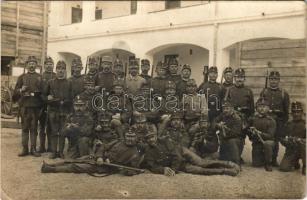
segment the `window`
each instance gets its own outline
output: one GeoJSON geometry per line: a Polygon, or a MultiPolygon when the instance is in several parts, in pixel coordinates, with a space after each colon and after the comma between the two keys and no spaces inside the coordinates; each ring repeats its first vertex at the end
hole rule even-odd
{"type": "Polygon", "coordinates": [[[135,0],[131,0],[131,13],[129,14],[136,14],[137,10],[137,1],[135,0]]]}
{"type": "Polygon", "coordinates": [[[76,7],[72,7],[71,10],[72,8],[72,13],[71,18],[72,16],[71,20],[72,19],[71,23],[77,23],[82,22],[82,7],[81,9],[79,5],[76,7]]]}
{"type": "Polygon", "coordinates": [[[102,19],[102,9],[100,8],[99,10],[99,7],[96,7],[95,14],[95,20],[99,20],[102,19]]]}
{"type": "Polygon", "coordinates": [[[165,9],[171,9],[180,7],[180,1],[176,0],[166,0],[165,3],[165,9]]]}

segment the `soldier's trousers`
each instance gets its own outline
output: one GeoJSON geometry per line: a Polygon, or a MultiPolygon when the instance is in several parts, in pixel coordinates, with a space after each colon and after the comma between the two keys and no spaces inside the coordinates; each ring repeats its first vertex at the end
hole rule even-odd
{"type": "Polygon", "coordinates": [[[49,119],[47,123],[47,114],[45,109],[42,109],[40,113],[39,120],[39,132],[40,144],[40,148],[45,148],[46,138],[47,135],[47,149],[51,149],[51,130],[49,122],[49,119]]]}
{"type": "Polygon", "coordinates": [[[289,171],[293,170],[294,165],[298,162],[299,159],[302,159],[303,165],[303,167],[306,167],[306,146],[302,144],[298,145],[300,146],[290,148],[286,148],[286,151],[280,165],[280,170],[283,171],[289,171]]]}
{"type": "Polygon", "coordinates": [[[38,133],[37,132],[38,120],[40,109],[39,107],[22,107],[20,111],[21,111],[21,115],[22,119],[21,123],[22,127],[22,144],[23,148],[27,149],[30,147],[28,146],[29,140],[29,133],[30,135],[31,148],[36,148],[36,142],[38,133]]]}
{"type": "Polygon", "coordinates": [[[240,165],[240,156],[241,150],[243,143],[241,139],[239,138],[232,138],[230,139],[222,140],[220,146],[220,159],[222,160],[231,161],[239,165],[240,165]]]}
{"type": "Polygon", "coordinates": [[[56,173],[106,173],[110,171],[105,167],[84,163],[66,163],[60,162],[62,163],[51,164],[47,164],[53,169],[49,171],[51,172],[56,173]]]}
{"type": "Polygon", "coordinates": [[[49,119],[51,130],[51,149],[53,153],[56,153],[58,151],[61,153],[63,153],[65,145],[65,138],[62,133],[62,131],[64,127],[67,114],[60,113],[56,111],[49,111],[49,119]],[[58,148],[59,146],[59,150],[58,148]]]}
{"type": "Polygon", "coordinates": [[[264,144],[257,142],[252,143],[252,165],[256,167],[259,167],[264,165],[265,164],[271,164],[272,161],[273,149],[275,145],[275,142],[272,140],[268,140],[264,141],[264,144]]]}
{"type": "Polygon", "coordinates": [[[73,159],[88,155],[89,155],[89,152],[91,144],[91,139],[88,137],[79,137],[75,139],[70,139],[71,143],[67,153],[67,157],[73,159]]]}

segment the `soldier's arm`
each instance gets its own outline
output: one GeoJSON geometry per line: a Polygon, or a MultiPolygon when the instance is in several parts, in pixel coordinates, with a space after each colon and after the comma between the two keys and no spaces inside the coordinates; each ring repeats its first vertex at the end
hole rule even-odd
{"type": "Polygon", "coordinates": [[[233,121],[232,119],[231,123],[227,124],[228,126],[226,131],[225,129],[226,133],[226,137],[229,138],[236,137],[240,135],[242,131],[242,122],[241,118],[237,115],[235,115],[233,121]]]}
{"type": "Polygon", "coordinates": [[[21,96],[21,92],[20,89],[22,88],[23,84],[23,75],[22,75],[18,77],[15,87],[13,94],[13,101],[16,102],[18,101],[21,96]]]}
{"type": "Polygon", "coordinates": [[[253,93],[251,89],[249,89],[250,95],[250,99],[251,97],[250,102],[250,106],[249,104],[250,110],[250,114],[253,114],[255,110],[254,105],[254,97],[253,93]]]}
{"type": "Polygon", "coordinates": [[[288,92],[284,91],[283,107],[284,113],[284,121],[288,121],[289,119],[289,114],[290,98],[288,92]]]}

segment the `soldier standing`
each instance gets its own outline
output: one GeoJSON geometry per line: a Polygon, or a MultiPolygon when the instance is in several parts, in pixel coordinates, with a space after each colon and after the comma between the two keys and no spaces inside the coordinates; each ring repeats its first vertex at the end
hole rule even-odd
{"type": "Polygon", "coordinates": [[[115,79],[119,79],[124,80],[125,76],[125,72],[123,64],[121,60],[117,59],[114,61],[113,68],[113,72],[115,76],[115,79]]]}
{"type": "Polygon", "coordinates": [[[146,80],[139,75],[139,63],[137,59],[131,59],[129,63],[129,76],[128,76],[126,81],[127,93],[129,94],[136,95],[139,91],[142,85],[146,83],[146,80]]]}
{"type": "Polygon", "coordinates": [[[66,65],[64,61],[58,61],[56,65],[56,78],[49,81],[45,93],[46,98],[47,96],[48,110],[48,119],[50,120],[51,134],[51,138],[52,152],[50,156],[51,159],[55,159],[57,157],[64,158],[64,152],[63,154],[65,143],[65,137],[61,133],[64,127],[66,118],[71,111],[72,97],[72,89],[71,82],[66,79],[66,65]]]}
{"type": "Polygon", "coordinates": [[[152,77],[148,75],[148,73],[150,69],[150,61],[147,59],[142,59],[141,62],[141,74],[140,76],[145,79],[147,83],[149,83],[151,78],[152,77]]]}
{"type": "Polygon", "coordinates": [[[114,80],[115,78],[114,74],[112,72],[112,58],[109,56],[103,56],[101,60],[101,63],[102,71],[99,71],[95,79],[96,90],[99,90],[104,89],[106,93],[107,92],[110,93],[112,89],[114,80]]]}
{"type": "Polygon", "coordinates": [[[220,84],[216,82],[218,75],[217,67],[215,66],[213,66],[209,68],[209,72],[208,77],[209,75],[209,81],[200,85],[198,89],[198,93],[203,94],[205,94],[206,97],[208,102],[208,106],[209,118],[210,122],[212,122],[216,116],[217,117],[221,112],[221,103],[222,93],[222,89],[220,84]]]}
{"type": "Polygon", "coordinates": [[[300,168],[299,159],[302,159],[303,166],[302,169],[302,174],[306,176],[306,126],[305,121],[303,118],[303,107],[301,102],[294,101],[296,102],[292,102],[291,108],[292,116],[292,121],[287,122],[285,126],[284,133],[284,138],[281,139],[281,144],[285,146],[286,150],[280,165],[280,171],[290,171],[294,169],[292,168],[298,169],[300,168]]]}
{"type": "Polygon", "coordinates": [[[22,152],[17,156],[25,156],[29,154],[29,148],[28,144],[29,140],[29,134],[30,136],[30,151],[31,155],[37,157],[41,155],[36,150],[37,130],[39,115],[42,105],[42,78],[40,74],[36,73],[35,68],[36,70],[37,64],[37,59],[33,56],[29,56],[25,64],[28,70],[28,72],[18,77],[14,92],[14,96],[18,99],[21,112],[22,124],[22,152]]]}
{"type": "Polygon", "coordinates": [[[84,75],[84,79],[86,80],[95,82],[95,77],[98,72],[98,65],[96,59],[97,58],[89,58],[89,61],[88,65],[89,71],[84,75]]]}
{"type": "Polygon", "coordinates": [[[72,76],[68,79],[71,81],[72,87],[72,97],[74,98],[82,92],[84,88],[83,83],[84,85],[84,75],[81,75],[81,72],[83,68],[82,66],[82,62],[80,58],[74,58],[72,62],[71,70],[72,74],[72,76]]]}
{"type": "Polygon", "coordinates": [[[191,74],[191,66],[187,64],[183,65],[181,72],[181,79],[178,84],[177,87],[178,85],[177,90],[177,92],[180,98],[184,97],[183,96],[186,92],[187,83],[190,78],[191,74]]]}
{"type": "Polygon", "coordinates": [[[66,123],[62,132],[63,136],[68,138],[70,142],[70,146],[68,150],[68,157],[71,158],[75,158],[84,156],[89,154],[90,145],[91,143],[93,130],[94,126],[94,122],[92,116],[87,112],[86,111],[86,105],[84,101],[78,96],[75,99],[73,104],[74,112],[67,117],[66,123]]]}
{"type": "Polygon", "coordinates": [[[242,124],[241,118],[240,117],[234,110],[234,108],[232,104],[227,101],[223,103],[223,112],[216,118],[214,123],[213,126],[214,127],[219,130],[220,153],[220,159],[223,160],[231,161],[239,165],[241,165],[240,156],[240,149],[242,149],[243,142],[241,138],[242,124]]]}
{"type": "Polygon", "coordinates": [[[181,80],[181,76],[178,73],[178,63],[177,59],[171,59],[169,63],[168,62],[169,66],[169,74],[170,72],[168,80],[171,81],[175,82],[176,86],[181,80]]]}
{"type": "Polygon", "coordinates": [[[269,101],[270,108],[272,112],[273,118],[275,119],[277,127],[276,126],[275,141],[275,145],[273,153],[273,160],[272,162],[273,166],[278,166],[277,158],[279,149],[279,141],[282,135],[282,133],[284,129],[284,124],[288,121],[289,115],[289,108],[290,102],[288,93],[283,89],[279,87],[280,79],[280,73],[277,71],[271,71],[268,78],[269,82],[269,87],[263,89],[260,95],[261,96],[265,98],[269,101]]]}
{"type": "Polygon", "coordinates": [[[253,115],[249,121],[249,127],[250,125],[249,132],[250,132],[249,136],[252,143],[252,163],[254,167],[259,167],[264,165],[266,171],[272,171],[272,157],[274,145],[274,136],[276,128],[276,123],[273,118],[269,116],[269,106],[268,101],[261,97],[256,104],[257,108],[257,112],[253,115]]]}
{"type": "Polygon", "coordinates": [[[167,79],[167,71],[168,69],[166,64],[161,62],[158,62],[156,68],[157,77],[156,77],[152,79],[152,83],[151,87],[153,88],[153,93],[161,96],[161,98],[164,94],[165,90],[165,86],[168,80],[167,79]]]}
{"type": "Polygon", "coordinates": [[[227,99],[228,93],[227,91],[233,86],[234,86],[233,79],[234,75],[233,77],[233,69],[230,67],[226,67],[224,70],[223,75],[223,79],[225,80],[222,84],[222,99],[227,99]]]}
{"type": "MultiPolygon", "coordinates": [[[[40,113],[39,122],[39,131],[40,143],[40,147],[39,152],[42,153],[46,152],[45,144],[46,142],[46,135],[47,137],[48,144],[47,148],[47,152],[51,152],[51,148],[50,125],[48,121],[47,112],[47,105],[45,102],[40,113]]],[[[56,73],[54,71],[53,73],[54,66],[54,62],[51,57],[46,57],[45,61],[44,62],[44,69],[45,69],[42,75],[42,85],[43,83],[42,89],[43,87],[42,91],[45,91],[49,80],[50,80],[56,77],[56,73]]]]}

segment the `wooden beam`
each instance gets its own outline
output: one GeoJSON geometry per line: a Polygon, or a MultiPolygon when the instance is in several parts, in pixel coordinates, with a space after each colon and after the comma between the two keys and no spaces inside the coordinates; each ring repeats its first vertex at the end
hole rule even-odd
{"type": "Polygon", "coordinates": [[[19,13],[20,15],[19,10],[19,5],[20,7],[18,0],[16,3],[16,43],[15,56],[16,60],[15,58],[16,61],[18,59],[18,55],[19,41],[19,16],[20,18],[19,13]]]}
{"type": "MultiPolygon", "coordinates": [[[[47,32],[48,22],[47,17],[48,12],[47,5],[48,5],[46,1],[44,1],[44,5],[43,20],[43,34],[42,49],[42,53],[41,66],[45,65],[44,64],[46,53],[46,48],[47,32]]],[[[42,74],[42,67],[40,71],[42,74]]]]}

